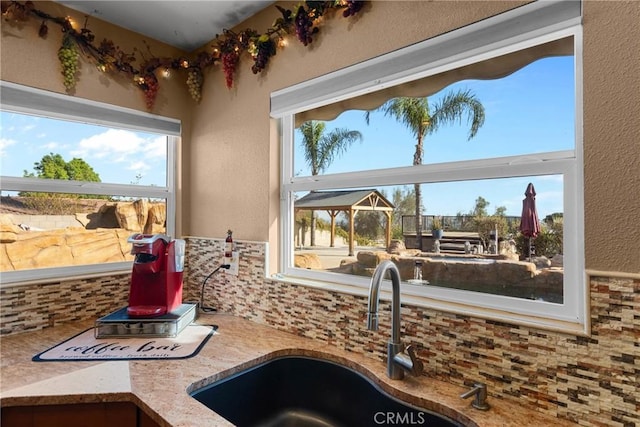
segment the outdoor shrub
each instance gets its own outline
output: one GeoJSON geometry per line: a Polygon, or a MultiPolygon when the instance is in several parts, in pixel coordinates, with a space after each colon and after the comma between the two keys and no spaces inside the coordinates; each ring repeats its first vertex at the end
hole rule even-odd
{"type": "MultiPolygon", "coordinates": [[[[563,253],[563,235],[562,218],[556,219],[551,223],[547,223],[543,224],[541,232],[532,242],[535,249],[535,256],[544,256],[551,259],[554,255],[563,253]]],[[[525,258],[528,254],[528,249],[529,239],[518,233],[515,239],[516,243],[516,247],[519,254],[525,258]]]]}
{"type": "Polygon", "coordinates": [[[506,218],[502,216],[490,216],[486,217],[475,217],[473,220],[473,229],[477,232],[485,247],[488,247],[491,239],[491,233],[497,229],[499,237],[505,237],[508,231],[508,226],[506,218]]]}

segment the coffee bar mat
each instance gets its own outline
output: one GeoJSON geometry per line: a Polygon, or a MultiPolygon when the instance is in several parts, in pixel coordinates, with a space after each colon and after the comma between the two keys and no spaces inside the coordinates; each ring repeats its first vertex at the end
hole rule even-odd
{"type": "Polygon", "coordinates": [[[166,337],[160,338],[143,337],[129,338],[96,338],[93,327],[82,332],[34,356],[32,360],[37,362],[54,361],[94,361],[117,360],[156,360],[185,359],[195,356],[215,333],[217,325],[188,325],[178,336],[171,338],[166,337]]]}

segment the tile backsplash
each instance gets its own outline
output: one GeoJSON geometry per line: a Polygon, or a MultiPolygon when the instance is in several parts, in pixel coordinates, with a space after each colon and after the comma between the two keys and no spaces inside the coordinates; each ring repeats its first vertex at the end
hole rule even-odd
{"type": "Polygon", "coordinates": [[[129,285],[129,274],[121,274],[94,278],[67,280],[59,280],[48,283],[5,287],[0,288],[0,335],[4,335],[41,329],[53,326],[58,323],[88,319],[94,319],[107,314],[127,304],[129,285]]]}
{"type": "MultiPolygon", "coordinates": [[[[465,387],[478,380],[487,383],[490,397],[511,400],[532,409],[588,426],[640,426],[640,279],[608,277],[603,276],[590,279],[590,292],[592,333],[588,338],[406,305],[402,306],[402,335],[405,343],[414,343],[425,366],[425,375],[465,387]]],[[[240,256],[239,276],[231,276],[222,271],[210,277],[205,288],[205,304],[226,312],[283,330],[325,342],[330,345],[363,354],[384,361],[390,328],[390,304],[381,301],[379,332],[367,331],[365,324],[367,298],[265,279],[266,243],[236,241],[240,256]]],[[[62,322],[98,317],[126,305],[129,275],[72,280],[39,285],[7,287],[0,290],[1,316],[1,331],[3,335],[44,328],[62,322]]],[[[203,279],[222,262],[223,240],[191,237],[187,239],[184,297],[186,301],[199,301],[203,279]]]]}
{"type": "MultiPolygon", "coordinates": [[[[402,335],[405,342],[414,344],[418,349],[418,356],[425,365],[425,375],[467,387],[477,380],[487,383],[490,397],[508,399],[549,415],[571,420],[586,426],[640,426],[640,279],[591,277],[590,288],[592,333],[590,337],[577,336],[406,305],[402,305],[402,335]]],[[[266,245],[261,243],[239,243],[241,265],[239,277],[217,275],[208,280],[205,292],[205,302],[223,312],[230,313],[283,330],[315,339],[346,350],[367,354],[382,361],[386,358],[386,345],[390,330],[390,303],[380,302],[380,329],[376,332],[367,331],[365,324],[367,297],[357,296],[264,279],[266,245]]],[[[209,260],[221,258],[222,241],[190,238],[188,242],[188,278],[185,291],[194,299],[198,299],[203,279],[215,266],[209,260]]]]}

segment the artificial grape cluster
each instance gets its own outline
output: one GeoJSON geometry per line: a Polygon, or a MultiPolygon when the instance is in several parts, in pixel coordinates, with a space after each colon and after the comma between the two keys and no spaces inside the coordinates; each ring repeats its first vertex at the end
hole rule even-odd
{"type": "Polygon", "coordinates": [[[199,103],[201,99],[203,80],[203,73],[199,67],[189,67],[188,74],[186,82],[190,94],[193,100],[199,103]]]}
{"type": "Polygon", "coordinates": [[[264,70],[270,58],[276,54],[276,43],[269,36],[265,34],[260,37],[255,44],[255,53],[253,53],[254,63],[251,69],[254,74],[256,74],[264,70]]]}
{"type": "Polygon", "coordinates": [[[144,92],[145,98],[145,102],[148,110],[152,110],[154,105],[157,94],[159,90],[159,84],[157,79],[155,75],[151,73],[147,73],[143,78],[143,82],[141,85],[144,92]]]}
{"type": "Polygon", "coordinates": [[[308,12],[304,8],[303,6],[300,6],[297,11],[294,22],[295,27],[296,35],[299,41],[303,43],[304,46],[306,46],[313,41],[311,36],[319,31],[317,27],[313,27],[313,22],[309,16],[308,12]]]}
{"type": "Polygon", "coordinates": [[[364,5],[364,1],[362,0],[346,0],[345,2],[346,8],[343,12],[343,17],[347,17],[352,16],[359,12],[363,5],[364,5]]]}
{"type": "Polygon", "coordinates": [[[229,51],[221,52],[221,57],[223,70],[225,75],[225,79],[227,88],[230,89],[233,87],[233,82],[234,76],[239,60],[239,54],[234,50],[229,51]]]}
{"type": "Polygon", "coordinates": [[[39,37],[43,38],[47,38],[46,37],[48,33],[48,27],[45,21],[43,21],[40,26],[39,29],[38,33],[39,37]]]}
{"type": "Polygon", "coordinates": [[[79,54],[74,43],[72,38],[67,33],[63,38],[62,45],[58,51],[58,58],[62,68],[63,82],[67,91],[72,91],[76,84],[76,77],[79,67],[79,54]]]}

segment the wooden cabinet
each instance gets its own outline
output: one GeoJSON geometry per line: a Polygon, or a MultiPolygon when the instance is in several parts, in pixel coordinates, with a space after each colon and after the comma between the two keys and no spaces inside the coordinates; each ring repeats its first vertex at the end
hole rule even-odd
{"type": "Polygon", "coordinates": [[[1,427],[158,427],[158,424],[142,411],[135,404],[128,402],[111,402],[107,403],[90,403],[55,405],[4,407],[0,409],[1,427]]]}

